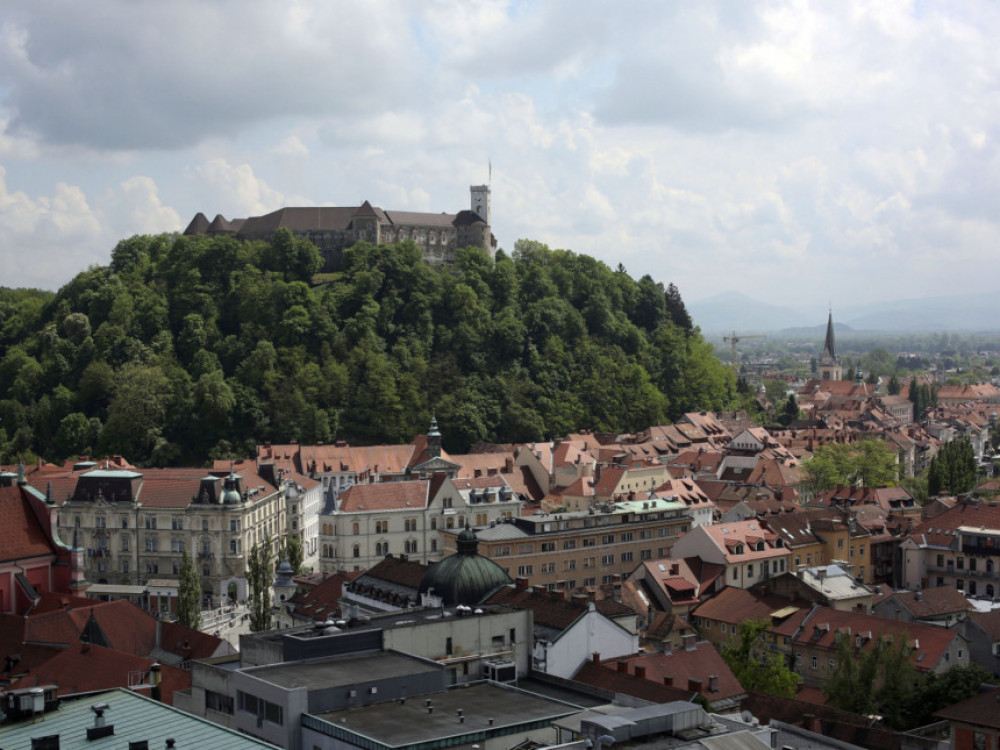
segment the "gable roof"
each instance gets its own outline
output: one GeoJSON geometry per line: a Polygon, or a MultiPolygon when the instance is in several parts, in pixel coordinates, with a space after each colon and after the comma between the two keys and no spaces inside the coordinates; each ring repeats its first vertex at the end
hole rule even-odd
{"type": "MultiPolygon", "coordinates": [[[[155,662],[151,659],[100,645],[76,641],[14,683],[15,687],[27,687],[31,684],[58,684],[58,695],[74,694],[130,686],[132,681],[141,676],[141,683],[149,684],[149,669],[155,662]]],[[[165,703],[172,706],[174,690],[187,690],[191,685],[191,676],[189,672],[166,665],[161,665],[161,699],[165,703]]]]}
{"type": "Polygon", "coordinates": [[[0,562],[18,560],[55,554],[56,547],[50,535],[32,505],[33,500],[21,486],[12,487],[0,487],[0,562]]]}
{"type": "Polygon", "coordinates": [[[683,689],[693,687],[689,681],[695,680],[701,683],[697,691],[709,701],[730,700],[740,698],[747,693],[717,650],[706,640],[683,648],[672,648],[670,652],[657,652],[637,655],[625,658],[605,660],[601,663],[605,668],[614,669],[628,668],[635,675],[637,666],[644,668],[645,679],[664,685],[664,677],[673,677],[673,686],[683,689]],[[712,691],[710,679],[713,675],[717,678],[716,689],[712,691]]]}
{"type": "Polygon", "coordinates": [[[373,484],[357,484],[350,487],[339,496],[338,505],[341,512],[383,511],[411,509],[415,511],[426,508],[429,497],[429,480],[418,480],[401,482],[389,482],[373,484]]]}

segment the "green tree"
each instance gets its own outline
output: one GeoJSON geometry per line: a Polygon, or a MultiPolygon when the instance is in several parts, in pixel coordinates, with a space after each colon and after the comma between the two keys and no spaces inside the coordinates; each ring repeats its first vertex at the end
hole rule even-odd
{"type": "Polygon", "coordinates": [[[195,630],[200,629],[201,604],[201,585],[199,572],[190,554],[185,549],[179,574],[178,589],[177,616],[180,624],[195,630]]]}
{"type": "Polygon", "coordinates": [[[908,728],[913,708],[914,695],[922,683],[911,658],[913,650],[906,631],[890,635],[879,635],[875,641],[863,640],[859,645],[858,640],[861,636],[848,633],[837,633],[835,668],[822,687],[831,705],[842,710],[864,715],[878,714],[884,717],[889,726],[895,729],[908,728]]]}
{"type": "Polygon", "coordinates": [[[890,378],[887,386],[887,390],[889,395],[900,395],[902,386],[896,374],[893,374],[890,378]]]}
{"type": "Polygon", "coordinates": [[[304,551],[301,538],[295,534],[290,534],[282,539],[279,548],[279,553],[275,562],[279,565],[282,561],[287,560],[295,574],[301,574],[304,557],[304,551]]]}
{"type": "Polygon", "coordinates": [[[783,657],[779,653],[768,648],[768,632],[770,624],[767,619],[741,622],[736,637],[731,639],[722,649],[722,656],[741,684],[745,688],[788,698],[794,697],[796,685],[801,681],[801,677],[786,665],[783,657]]]}
{"type": "Polygon", "coordinates": [[[892,486],[898,479],[897,455],[883,440],[867,439],[855,445],[834,443],[818,447],[812,457],[802,464],[805,475],[805,488],[813,494],[831,489],[841,484],[848,485],[858,484],[869,487],[892,486]]]}
{"type": "Polygon", "coordinates": [[[254,545],[247,560],[248,603],[250,631],[255,632],[270,630],[272,626],[272,613],[271,590],[274,566],[271,537],[267,535],[262,542],[254,545]]]}
{"type": "Polygon", "coordinates": [[[968,437],[962,436],[947,443],[940,448],[937,455],[932,458],[928,471],[928,493],[932,496],[943,493],[956,495],[967,493],[974,488],[977,478],[977,470],[974,451],[968,437]]]}

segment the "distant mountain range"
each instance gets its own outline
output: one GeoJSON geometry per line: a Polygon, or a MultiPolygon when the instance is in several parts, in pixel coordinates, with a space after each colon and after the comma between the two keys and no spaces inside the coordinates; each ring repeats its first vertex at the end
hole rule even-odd
{"type": "MultiPolygon", "coordinates": [[[[1000,331],[1000,294],[970,294],[972,295],[875,302],[863,305],[854,305],[842,311],[833,310],[838,332],[842,330],[867,332],[1000,331]]],[[[738,292],[724,292],[706,299],[685,303],[695,324],[706,334],[717,334],[735,331],[741,334],[760,332],[775,332],[812,334],[826,325],[825,314],[817,321],[816,316],[788,307],[765,303],[738,292]]]]}

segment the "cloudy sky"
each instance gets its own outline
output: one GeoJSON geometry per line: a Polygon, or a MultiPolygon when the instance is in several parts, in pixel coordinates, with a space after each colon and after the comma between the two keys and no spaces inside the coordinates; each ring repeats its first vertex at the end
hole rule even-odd
{"type": "Polygon", "coordinates": [[[734,289],[759,299],[818,311],[874,300],[996,290],[1000,240],[1000,87],[1000,10],[994,2],[758,2],[471,2],[464,0],[275,3],[268,0],[70,1],[12,0],[0,18],[0,285],[56,288],[92,263],[106,264],[116,240],[133,234],[182,230],[197,211],[239,218],[293,205],[357,205],[366,199],[386,209],[453,212],[469,206],[468,186],[492,180],[494,233],[505,250],[524,237],[595,256],[612,266],[677,284],[689,302],[734,289]]]}

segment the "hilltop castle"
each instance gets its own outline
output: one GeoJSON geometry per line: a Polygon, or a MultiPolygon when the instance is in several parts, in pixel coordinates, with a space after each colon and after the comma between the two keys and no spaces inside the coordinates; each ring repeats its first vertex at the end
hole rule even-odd
{"type": "Polygon", "coordinates": [[[318,247],[324,258],[324,271],[335,271],[341,269],[344,250],[361,241],[378,244],[411,240],[421,249],[427,262],[437,265],[453,262],[456,248],[471,246],[480,247],[492,258],[495,254],[497,244],[491,230],[490,187],[486,185],[470,186],[471,209],[452,214],[391,211],[372,206],[367,200],[359,207],[311,207],[283,208],[262,216],[228,220],[220,214],[211,222],[199,211],[184,231],[184,235],[217,235],[232,236],[241,240],[271,240],[278,229],[287,228],[297,237],[308,239],[318,247]]]}

